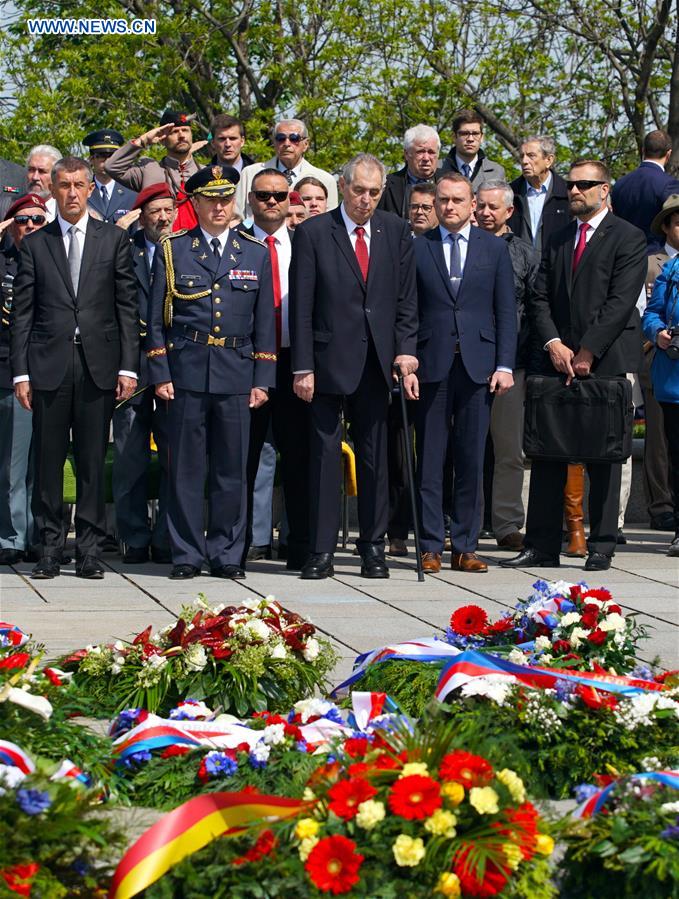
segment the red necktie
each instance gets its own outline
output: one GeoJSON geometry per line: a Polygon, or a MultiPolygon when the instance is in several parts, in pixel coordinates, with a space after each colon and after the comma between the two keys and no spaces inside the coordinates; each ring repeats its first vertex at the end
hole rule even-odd
{"type": "Polygon", "coordinates": [[[577,244],[575,248],[572,265],[573,272],[575,272],[579,264],[587,244],[586,234],[592,227],[587,223],[582,223],[580,226],[579,236],[577,244]]]}
{"type": "Polygon", "coordinates": [[[356,236],[355,251],[357,259],[364,281],[367,281],[368,270],[369,266],[369,257],[367,244],[364,237],[365,231],[364,227],[359,226],[355,228],[354,232],[356,236]]]}
{"type": "Polygon", "coordinates": [[[266,242],[268,246],[271,264],[273,285],[276,338],[276,345],[278,351],[281,347],[282,319],[282,312],[279,261],[275,242],[275,238],[272,234],[266,237],[266,242]]]}

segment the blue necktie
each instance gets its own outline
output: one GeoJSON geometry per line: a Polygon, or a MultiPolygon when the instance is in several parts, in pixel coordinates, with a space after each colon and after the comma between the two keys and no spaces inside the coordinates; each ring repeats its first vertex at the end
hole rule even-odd
{"type": "Polygon", "coordinates": [[[467,163],[463,163],[461,167],[461,171],[463,175],[467,178],[471,180],[471,168],[467,163]]]}

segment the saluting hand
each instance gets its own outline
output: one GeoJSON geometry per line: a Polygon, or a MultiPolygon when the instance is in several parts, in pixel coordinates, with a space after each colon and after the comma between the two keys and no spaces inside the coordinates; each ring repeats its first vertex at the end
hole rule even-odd
{"type": "Polygon", "coordinates": [[[139,218],[143,209],[139,208],[128,211],[115,222],[116,226],[124,230],[126,230],[139,219],[139,218]]]}
{"type": "Polygon", "coordinates": [[[200,150],[208,144],[208,140],[200,140],[192,143],[190,153],[192,155],[200,150]]]}
{"type": "Polygon", "coordinates": [[[143,148],[159,142],[170,134],[175,127],[174,123],[170,122],[170,123],[156,127],[143,134],[137,139],[143,148]]]}
{"type": "Polygon", "coordinates": [[[156,383],[155,390],[156,395],[161,399],[166,400],[173,400],[174,398],[173,382],[168,382],[156,383]]]}
{"type": "Polygon", "coordinates": [[[137,386],[137,379],[122,375],[119,375],[118,378],[115,396],[116,402],[124,401],[130,398],[133,394],[137,386]]]}
{"type": "Polygon", "coordinates": [[[268,395],[267,391],[256,387],[250,390],[249,408],[254,409],[260,408],[265,403],[268,401],[268,395]]]}

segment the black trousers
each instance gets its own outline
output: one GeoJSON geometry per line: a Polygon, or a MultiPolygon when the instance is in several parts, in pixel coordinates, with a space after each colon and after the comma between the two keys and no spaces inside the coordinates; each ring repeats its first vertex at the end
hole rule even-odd
{"type": "Polygon", "coordinates": [[[33,493],[32,507],[43,555],[59,556],[64,543],[63,524],[63,469],[72,432],[77,498],[75,510],[76,558],[100,554],[105,536],[105,501],[104,464],[114,403],[114,391],[99,389],[90,376],[81,345],[74,344],[62,385],[52,391],[33,390],[33,425],[35,456],[35,485],[33,493]]]}
{"type": "Polygon", "coordinates": [[[371,545],[383,549],[388,520],[387,424],[389,391],[374,349],[371,345],[359,385],[354,393],[345,397],[334,394],[315,394],[311,403],[310,476],[310,531],[312,552],[333,553],[336,547],[340,524],[342,414],[343,400],[351,425],[351,433],[355,449],[358,489],[359,551],[371,545]]]}
{"type": "Polygon", "coordinates": [[[251,412],[250,431],[250,443],[247,468],[248,512],[248,545],[251,539],[254,486],[262,448],[271,424],[275,445],[280,455],[280,471],[289,529],[288,544],[288,559],[303,564],[309,553],[309,445],[310,411],[309,405],[294,395],[290,348],[281,348],[278,352],[275,389],[269,392],[269,401],[258,409],[251,412]]]}
{"type": "Polygon", "coordinates": [[[679,533],[679,403],[670,403],[660,403],[663,413],[664,430],[667,440],[670,465],[670,485],[673,491],[674,501],[675,530],[679,533]]]}

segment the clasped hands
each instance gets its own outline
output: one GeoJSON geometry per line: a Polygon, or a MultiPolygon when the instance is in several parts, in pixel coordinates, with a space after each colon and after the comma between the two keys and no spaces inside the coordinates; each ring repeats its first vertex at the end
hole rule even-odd
{"type": "Polygon", "coordinates": [[[566,385],[570,384],[575,377],[584,378],[590,375],[594,357],[590,351],[582,347],[576,353],[559,340],[553,340],[547,347],[552,365],[558,371],[567,375],[566,385]]]}

